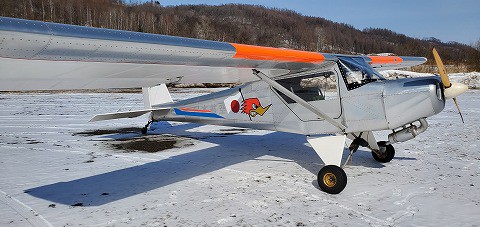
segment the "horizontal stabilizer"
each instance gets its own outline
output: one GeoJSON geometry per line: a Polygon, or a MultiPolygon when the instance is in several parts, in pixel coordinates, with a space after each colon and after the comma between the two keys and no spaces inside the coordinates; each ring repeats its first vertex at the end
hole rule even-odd
{"type": "Polygon", "coordinates": [[[93,117],[89,122],[101,121],[106,120],[118,119],[125,118],[133,118],[138,117],[145,114],[150,112],[154,110],[152,109],[148,109],[146,110],[130,111],[124,112],[120,112],[104,114],[100,114],[93,117]]]}

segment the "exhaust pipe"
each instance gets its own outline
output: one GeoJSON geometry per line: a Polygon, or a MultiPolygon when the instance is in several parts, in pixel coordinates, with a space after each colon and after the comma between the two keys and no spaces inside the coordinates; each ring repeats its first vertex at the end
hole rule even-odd
{"type": "Polygon", "coordinates": [[[408,127],[404,126],[405,127],[401,130],[396,132],[395,131],[392,133],[388,135],[388,140],[389,138],[390,143],[404,142],[414,138],[425,131],[428,128],[428,124],[425,118],[424,118],[417,120],[420,122],[420,126],[418,128],[417,126],[412,124],[408,127]]]}

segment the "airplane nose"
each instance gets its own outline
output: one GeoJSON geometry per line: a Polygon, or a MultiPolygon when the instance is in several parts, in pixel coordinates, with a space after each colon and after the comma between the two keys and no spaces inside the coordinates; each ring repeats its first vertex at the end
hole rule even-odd
{"type": "Polygon", "coordinates": [[[419,119],[429,117],[439,113],[444,109],[445,103],[445,99],[443,91],[443,86],[438,77],[431,76],[433,77],[410,78],[385,81],[384,98],[385,112],[389,128],[397,128],[419,119]]]}
{"type": "Polygon", "coordinates": [[[431,95],[430,96],[431,101],[433,110],[434,110],[434,114],[438,114],[439,113],[444,109],[445,105],[445,96],[443,86],[440,81],[436,81],[435,84],[435,89],[431,89],[430,92],[431,95]]]}
{"type": "MultiPolygon", "coordinates": [[[[445,105],[445,90],[443,85],[441,81],[436,77],[427,77],[423,78],[413,78],[409,81],[408,81],[403,84],[404,88],[410,87],[416,89],[414,90],[410,90],[411,92],[416,91],[421,93],[423,91],[427,91],[433,111],[433,115],[440,113],[444,109],[445,105]]],[[[428,108],[426,105],[424,108],[428,108]]]]}
{"type": "Polygon", "coordinates": [[[455,98],[460,95],[464,93],[468,90],[468,86],[464,84],[458,83],[451,83],[451,86],[447,89],[445,89],[445,98],[448,99],[455,98]]]}

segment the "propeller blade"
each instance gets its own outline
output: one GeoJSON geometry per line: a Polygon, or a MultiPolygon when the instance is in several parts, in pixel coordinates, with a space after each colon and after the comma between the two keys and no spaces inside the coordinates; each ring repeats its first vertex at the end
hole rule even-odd
{"type": "Polygon", "coordinates": [[[441,80],[444,86],[444,94],[446,99],[453,98],[459,114],[463,123],[464,123],[463,115],[462,114],[459,107],[456,97],[461,94],[468,90],[468,86],[458,83],[451,83],[448,75],[447,75],[445,67],[438,53],[434,47],[432,51],[439,71],[439,72],[441,80]]]}
{"type": "Polygon", "coordinates": [[[432,51],[437,65],[442,82],[445,88],[449,88],[451,85],[448,75],[447,75],[445,67],[438,53],[434,47],[432,51]]]}
{"type": "Polygon", "coordinates": [[[456,98],[453,98],[454,101],[458,110],[458,112],[461,118],[462,122],[463,124],[464,122],[463,116],[461,112],[456,98]]]}

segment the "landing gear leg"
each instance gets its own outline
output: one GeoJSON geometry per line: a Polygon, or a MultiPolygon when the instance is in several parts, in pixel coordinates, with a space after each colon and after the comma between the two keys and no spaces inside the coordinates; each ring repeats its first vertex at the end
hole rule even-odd
{"type": "Polygon", "coordinates": [[[143,135],[147,134],[148,128],[153,121],[149,121],[141,130],[142,134],[145,134],[143,135]]]}
{"type": "Polygon", "coordinates": [[[345,167],[350,161],[350,163],[352,162],[353,154],[354,153],[357,151],[360,146],[364,147],[368,146],[368,142],[363,139],[362,137],[364,133],[362,131],[358,136],[354,134],[350,134],[352,135],[348,137],[350,138],[352,136],[354,137],[353,141],[350,145],[349,147],[350,153],[344,165],[345,167]]]}
{"type": "Polygon", "coordinates": [[[306,137],[309,143],[325,164],[324,168],[321,168],[317,176],[317,180],[320,188],[325,192],[332,194],[337,194],[341,192],[346,187],[347,183],[347,177],[343,169],[340,167],[343,154],[344,145],[346,136],[344,135],[340,135],[336,136],[310,137],[306,137]]]}

